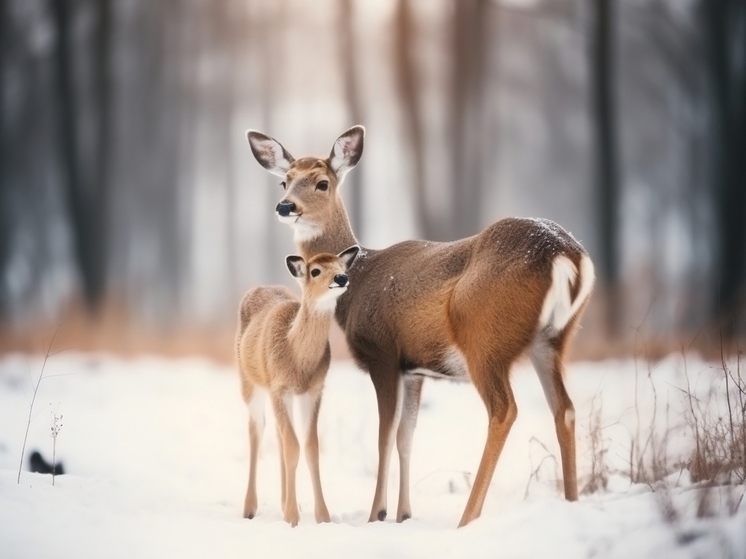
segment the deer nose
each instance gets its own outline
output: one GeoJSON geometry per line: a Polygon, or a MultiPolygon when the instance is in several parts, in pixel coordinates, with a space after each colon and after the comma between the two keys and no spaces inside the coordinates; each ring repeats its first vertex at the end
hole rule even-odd
{"type": "Polygon", "coordinates": [[[276,207],[276,212],[281,216],[285,217],[289,216],[291,212],[295,212],[297,206],[292,202],[288,200],[281,200],[276,207]]]}
{"type": "Polygon", "coordinates": [[[339,287],[343,287],[347,286],[348,282],[348,276],[345,274],[336,274],[334,277],[334,281],[339,287]]]}

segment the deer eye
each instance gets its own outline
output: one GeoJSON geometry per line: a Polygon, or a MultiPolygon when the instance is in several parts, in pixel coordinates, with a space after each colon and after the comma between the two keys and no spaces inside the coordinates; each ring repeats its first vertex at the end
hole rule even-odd
{"type": "Polygon", "coordinates": [[[324,180],[317,183],[316,188],[318,190],[325,191],[327,190],[329,185],[328,181],[324,180]]]}
{"type": "Polygon", "coordinates": [[[286,182],[284,181],[283,181],[279,184],[284,188],[282,189],[286,189],[286,182]]]}
{"type": "Polygon", "coordinates": [[[320,275],[321,271],[318,269],[313,269],[311,272],[311,276],[314,277],[316,277],[320,275]]]}

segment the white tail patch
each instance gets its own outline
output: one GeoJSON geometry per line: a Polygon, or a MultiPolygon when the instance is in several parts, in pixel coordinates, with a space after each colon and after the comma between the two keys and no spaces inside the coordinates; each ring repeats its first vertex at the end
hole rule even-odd
{"type": "Polygon", "coordinates": [[[551,326],[556,330],[561,331],[578,311],[590,293],[595,279],[593,264],[588,256],[582,255],[580,263],[580,287],[574,301],[571,298],[571,287],[578,277],[578,270],[571,260],[565,256],[559,256],[554,260],[552,272],[552,282],[545,298],[540,317],[540,327],[551,326]]]}

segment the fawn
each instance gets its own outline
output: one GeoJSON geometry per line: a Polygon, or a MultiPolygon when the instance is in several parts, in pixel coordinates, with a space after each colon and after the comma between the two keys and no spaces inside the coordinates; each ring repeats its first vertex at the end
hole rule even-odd
{"type": "MultiPolygon", "coordinates": [[[[378,474],[370,521],[386,518],[387,475],[394,439],[399,453],[400,480],[397,522],[410,518],[409,469],[412,439],[418,412],[423,376],[451,379],[471,380],[486,405],[489,420],[487,442],[459,527],[479,517],[502,448],[518,412],[510,384],[510,368],[521,355],[528,354],[537,372],[554,418],[561,455],[565,498],[577,500],[574,409],[563,380],[565,352],[590,297],[595,277],[593,263],[582,245],[556,223],[545,219],[509,218],[494,223],[475,236],[451,242],[406,241],[381,250],[364,250],[350,275],[351,287],[336,307],[336,317],[358,365],[370,374],[376,393],[379,413],[378,474]]],[[[344,177],[359,161],[363,152],[364,128],[356,125],[337,138],[328,157],[293,158],[279,142],[257,131],[246,132],[253,155],[264,168],[283,179],[284,195],[275,209],[279,219],[293,228],[296,247],[305,258],[357,244],[339,190],[344,177]]]]}
{"type": "Polygon", "coordinates": [[[299,520],[295,480],[299,454],[299,442],[292,424],[292,397],[298,397],[307,428],[305,452],[312,479],[316,522],[330,522],[330,516],[324,500],[320,479],[317,423],[324,380],[330,364],[329,329],[337,300],[349,286],[347,272],[358,254],[359,246],[352,246],[337,254],[319,254],[307,260],[299,256],[287,256],[286,265],[303,289],[300,301],[288,288],[281,286],[255,287],[244,296],[240,304],[237,337],[237,358],[240,372],[242,395],[249,409],[249,440],[250,444],[249,481],[244,507],[244,518],[254,518],[257,508],[256,477],[257,458],[263,432],[265,394],[269,395],[275,415],[282,452],[281,459],[282,506],[285,521],[295,527],[299,520]]]}

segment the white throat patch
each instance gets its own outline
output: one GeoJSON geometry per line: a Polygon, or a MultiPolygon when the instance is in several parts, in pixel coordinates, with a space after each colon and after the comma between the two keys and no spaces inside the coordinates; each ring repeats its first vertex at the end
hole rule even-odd
{"type": "Polygon", "coordinates": [[[312,240],[318,237],[322,234],[322,230],[318,227],[316,225],[301,221],[302,218],[298,218],[298,220],[290,224],[294,232],[294,240],[296,243],[307,242],[312,240]]]}
{"type": "Polygon", "coordinates": [[[327,292],[323,296],[316,300],[315,309],[318,312],[326,313],[335,311],[337,300],[347,289],[347,286],[343,287],[329,288],[327,292]]]}

